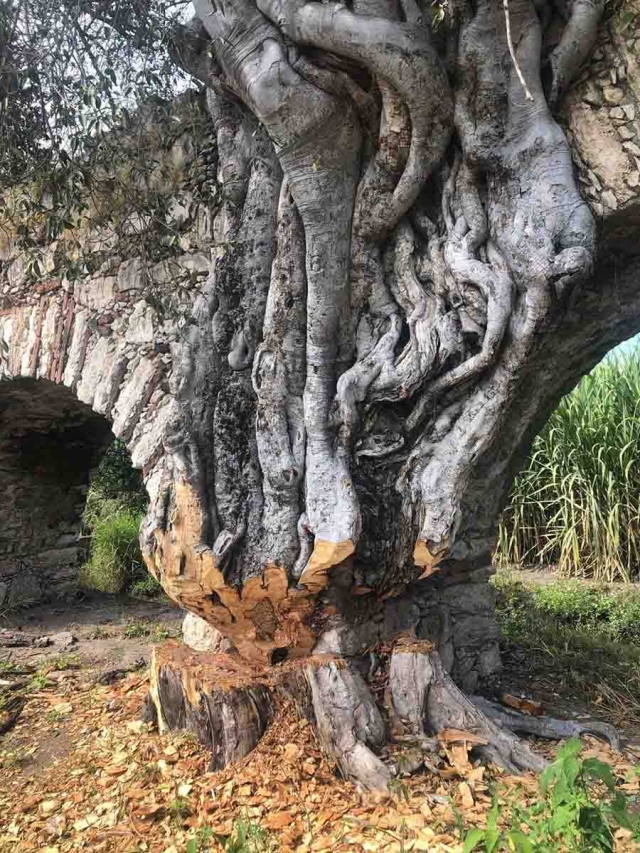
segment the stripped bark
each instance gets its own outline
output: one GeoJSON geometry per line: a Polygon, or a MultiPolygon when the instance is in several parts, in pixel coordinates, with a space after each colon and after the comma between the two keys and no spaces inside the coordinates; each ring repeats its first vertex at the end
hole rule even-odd
{"type": "Polygon", "coordinates": [[[143,710],[144,720],[157,723],[159,731],[189,729],[212,751],[211,770],[217,770],[250,754],[287,699],[311,723],[324,750],[335,762],[342,775],[365,790],[386,792],[393,777],[408,770],[402,754],[408,743],[427,755],[438,751],[454,733],[456,739],[471,746],[475,756],[514,773],[524,770],[542,771],[547,762],[510,730],[531,731],[542,737],[561,738],[586,732],[615,741],[615,730],[594,722],[577,723],[546,718],[531,718],[537,724],[528,729],[521,716],[474,696],[473,703],[460,692],[444,669],[437,651],[428,643],[400,637],[390,656],[373,669],[331,654],[317,654],[301,660],[267,668],[248,664],[236,655],[192,652],[171,640],[153,651],[150,694],[143,710]],[[378,705],[381,682],[386,683],[385,702],[378,705]],[[378,689],[374,693],[367,682],[373,678],[378,689]]]}
{"type": "MultiPolygon", "coordinates": [[[[470,687],[480,673],[447,634],[448,608],[437,631],[424,615],[424,602],[439,596],[451,603],[449,585],[475,577],[489,564],[498,513],[520,459],[551,406],[593,361],[593,344],[570,348],[562,372],[551,368],[554,347],[564,345],[566,329],[579,341],[575,320],[595,262],[595,228],[589,209],[579,195],[566,139],[551,111],[590,52],[603,4],[575,2],[547,65],[543,67],[543,32],[556,13],[533,0],[487,0],[459,5],[445,20],[443,35],[432,31],[427,0],[357,0],[352,7],[301,0],[195,0],[196,18],[186,30],[181,64],[206,84],[217,149],[221,200],[213,223],[217,246],[210,279],[185,330],[183,375],[162,469],[153,473],[162,488],[145,524],[144,549],[149,567],[173,598],[223,631],[245,659],[263,665],[322,651],[339,654],[387,639],[401,627],[424,637],[436,634],[447,664],[470,687]]],[[[386,774],[374,754],[383,736],[366,691],[349,669],[337,664],[304,672],[320,734],[346,774],[377,786],[386,774]]],[[[409,671],[418,678],[402,708],[414,729],[466,726],[487,741],[484,752],[510,769],[537,765],[528,752],[471,704],[448,679],[437,658],[423,650],[392,664],[398,698],[409,671]]],[[[482,636],[465,641],[482,647],[487,631],[482,636]]]]}

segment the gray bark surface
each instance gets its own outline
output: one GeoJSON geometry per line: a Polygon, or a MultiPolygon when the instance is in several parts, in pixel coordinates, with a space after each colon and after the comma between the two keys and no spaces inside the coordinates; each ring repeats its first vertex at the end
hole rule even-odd
{"type": "Polygon", "coordinates": [[[576,354],[576,366],[558,373],[543,356],[548,341],[562,341],[594,268],[596,236],[592,214],[579,193],[567,140],[551,110],[575,78],[593,46],[603,5],[574,3],[563,19],[548,5],[516,0],[507,9],[494,0],[456,6],[437,27],[429,3],[359,0],[352,7],[297,0],[195,0],[196,16],[175,48],[184,67],[207,86],[208,106],[216,133],[221,204],[213,226],[219,246],[211,275],[184,335],[183,368],[175,417],[166,432],[164,470],[144,532],[148,565],[176,600],[223,631],[244,656],[305,655],[345,609],[353,595],[365,597],[370,619],[377,599],[405,594],[407,585],[431,575],[465,575],[489,563],[500,505],[519,460],[553,400],[580,375],[586,354],[576,354]],[[547,385],[531,378],[545,367],[553,376],[547,385]]]}
{"type": "MultiPolygon", "coordinates": [[[[196,691],[201,665],[192,653],[154,663],[153,713],[160,726],[191,727],[212,747],[215,768],[248,754],[271,720],[273,686],[264,668],[299,667],[287,686],[313,717],[319,737],[345,774],[368,788],[385,787],[394,769],[383,760],[390,714],[424,748],[445,729],[465,729],[488,758],[512,770],[539,767],[540,761],[506,729],[523,723],[476,706],[461,693],[498,666],[498,635],[489,578],[496,523],[510,483],[532,440],[557,401],[612,345],[638,329],[637,249],[619,239],[615,217],[609,216],[607,242],[616,253],[597,259],[595,222],[579,190],[569,145],[555,112],[591,52],[604,4],[577,1],[559,10],[547,2],[483,0],[448,5],[443,18],[428,0],[357,0],[351,5],[288,0],[195,0],[195,19],[177,33],[171,49],[182,66],[205,85],[211,135],[209,171],[218,170],[211,204],[212,270],[184,297],[189,307],[159,337],[152,287],[136,279],[137,260],[102,278],[102,295],[80,285],[60,296],[54,284],[38,303],[0,316],[2,377],[36,379],[67,387],[88,409],[66,408],[61,423],[76,419],[95,427],[95,440],[82,445],[87,457],[99,452],[108,419],[144,472],[151,503],[141,534],[146,564],[175,602],[216,629],[238,654],[220,657],[196,691]],[[370,682],[389,644],[403,634],[417,644],[395,648],[389,666],[389,704],[382,708],[370,682]],[[112,333],[124,319],[94,315],[95,305],[111,310],[123,295],[131,309],[126,335],[144,346],[124,348],[112,333]],[[132,325],[143,314],[151,327],[148,337],[132,325]]],[[[634,110],[622,89],[604,90],[623,118],[634,110]]],[[[3,454],[16,437],[3,436],[3,454]]]]}

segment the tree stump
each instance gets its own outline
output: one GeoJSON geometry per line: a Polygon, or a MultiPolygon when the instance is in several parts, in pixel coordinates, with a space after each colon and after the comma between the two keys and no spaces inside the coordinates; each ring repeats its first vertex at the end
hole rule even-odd
{"type": "MultiPolygon", "coordinates": [[[[154,649],[151,667],[150,703],[160,731],[189,729],[212,751],[211,770],[216,770],[247,755],[259,742],[284,698],[293,700],[300,713],[310,721],[325,752],[334,759],[343,776],[369,791],[386,791],[390,781],[401,767],[394,759],[393,743],[411,744],[426,754],[453,736],[471,745],[478,757],[515,773],[528,770],[540,772],[546,763],[508,728],[526,729],[516,713],[495,722],[460,691],[445,670],[438,653],[430,643],[400,637],[391,650],[380,649],[383,669],[376,674],[376,691],[371,689],[356,660],[322,653],[265,667],[243,661],[237,654],[198,653],[172,640],[154,649]]],[[[567,728],[550,719],[541,732],[551,737],[563,737],[567,728]]],[[[583,730],[608,735],[601,727],[584,724],[583,730]]]]}
{"type": "Polygon", "coordinates": [[[216,770],[244,757],[256,746],[272,718],[273,710],[270,689],[261,680],[259,670],[236,656],[193,651],[173,640],[155,648],[152,656],[150,697],[155,708],[157,722],[160,732],[179,729],[191,730],[212,752],[210,769],[216,770]]]}

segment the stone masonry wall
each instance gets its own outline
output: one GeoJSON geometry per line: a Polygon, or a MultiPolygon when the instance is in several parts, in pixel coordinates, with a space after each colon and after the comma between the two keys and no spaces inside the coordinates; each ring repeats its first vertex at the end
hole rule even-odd
{"type": "MultiPolygon", "coordinates": [[[[118,240],[115,229],[102,225],[80,231],[72,236],[80,244],[87,273],[71,279],[67,273],[64,240],[45,247],[41,254],[42,274],[34,279],[26,260],[34,252],[23,252],[3,235],[0,254],[0,484],[5,499],[0,506],[0,608],[68,595],[77,587],[78,565],[84,555],[77,542],[90,475],[114,436],[126,441],[135,467],[143,470],[151,488],[162,464],[163,436],[168,420],[176,414],[174,393],[180,382],[183,330],[211,269],[212,231],[212,205],[199,203],[187,180],[167,204],[167,216],[178,225],[171,248],[158,261],[146,251],[148,242],[157,238],[145,218],[134,213],[126,219],[125,232],[135,226],[135,239],[118,240]],[[29,445],[34,453],[19,451],[29,445]]],[[[202,194],[202,185],[215,180],[215,152],[199,147],[191,134],[186,131],[166,150],[155,157],[190,177],[202,194]]]]}

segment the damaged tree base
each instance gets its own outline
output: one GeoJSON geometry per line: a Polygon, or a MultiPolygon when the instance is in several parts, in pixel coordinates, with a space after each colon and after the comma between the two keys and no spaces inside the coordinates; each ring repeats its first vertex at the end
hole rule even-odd
{"type": "Polygon", "coordinates": [[[514,773],[529,770],[540,773],[546,762],[512,731],[528,731],[555,739],[588,732],[603,737],[617,748],[616,730],[603,724],[578,724],[544,718],[544,722],[498,707],[478,697],[469,698],[460,691],[445,670],[437,652],[430,643],[400,638],[393,646],[382,649],[378,668],[330,655],[316,655],[265,668],[246,663],[237,655],[194,652],[173,640],[155,648],[151,666],[151,687],[144,714],[147,721],[156,720],[160,731],[188,728],[212,751],[211,770],[217,770],[247,755],[258,744],[282,699],[293,700],[298,710],[313,726],[323,748],[334,759],[344,776],[369,791],[385,791],[395,775],[430,766],[441,744],[459,743],[473,750],[481,758],[514,773]],[[407,766],[407,749],[413,757],[407,766]]]}

